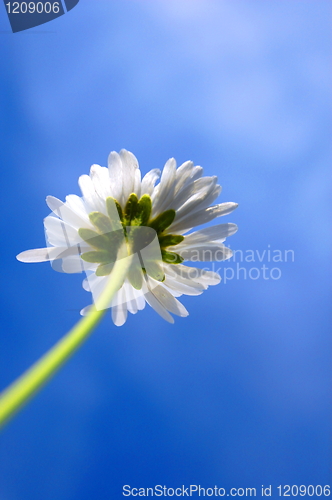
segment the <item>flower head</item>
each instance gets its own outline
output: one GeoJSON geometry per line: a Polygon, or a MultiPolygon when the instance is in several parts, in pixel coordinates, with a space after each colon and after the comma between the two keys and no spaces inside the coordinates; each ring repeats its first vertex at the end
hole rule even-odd
{"type": "MultiPolygon", "coordinates": [[[[109,305],[114,323],[119,326],[125,323],[128,311],[134,314],[145,307],[146,302],[167,321],[174,322],[170,313],[185,317],[189,313],[177,298],[182,295],[199,295],[210,285],[217,285],[221,280],[217,273],[183,265],[185,261],[218,261],[230,258],[233,252],[223,244],[226,238],[237,231],[237,225],[230,223],[215,225],[187,234],[191,229],[209,222],[217,217],[228,214],[238,207],[236,203],[224,203],[211,206],[222,190],[215,177],[202,177],[203,169],[189,161],[176,168],[176,161],[172,158],[167,161],[162,172],[158,169],[151,170],[142,179],[137,159],[130,151],[121,150],[119,154],[111,151],[108,160],[108,168],[93,164],[88,175],[82,175],[78,182],[83,196],[67,195],[65,203],[49,195],[46,200],[52,214],[44,219],[44,223],[48,247],[23,252],[16,257],[23,262],[37,262],[50,261],[56,270],[68,273],[86,272],[87,276],[83,283],[84,289],[91,292],[95,303],[107,284],[116,260],[130,256],[131,262],[126,278],[109,305]]],[[[80,311],[84,316],[89,310],[89,306],[80,311]]]]}

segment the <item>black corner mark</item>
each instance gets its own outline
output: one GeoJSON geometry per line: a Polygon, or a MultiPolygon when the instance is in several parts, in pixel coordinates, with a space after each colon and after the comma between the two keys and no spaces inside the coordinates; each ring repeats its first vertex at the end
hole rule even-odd
{"type": "MultiPolygon", "coordinates": [[[[46,23],[63,15],[65,11],[61,0],[53,0],[15,1],[3,0],[5,7],[13,33],[23,31],[40,25],[46,23]]],[[[67,12],[75,7],[79,2],[79,0],[64,0],[65,5],[67,12]]]]}

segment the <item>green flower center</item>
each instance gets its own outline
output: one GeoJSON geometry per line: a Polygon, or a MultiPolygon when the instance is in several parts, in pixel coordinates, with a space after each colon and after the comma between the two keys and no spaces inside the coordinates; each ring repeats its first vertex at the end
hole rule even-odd
{"type": "Polygon", "coordinates": [[[95,249],[84,253],[80,256],[84,261],[99,264],[96,270],[96,276],[104,276],[110,274],[118,255],[121,245],[125,241],[129,254],[135,254],[139,257],[134,260],[129,271],[128,276],[131,283],[135,288],[140,289],[142,285],[143,272],[160,281],[165,279],[160,260],[160,253],[163,263],[179,264],[183,261],[182,257],[168,248],[179,244],[185,238],[181,235],[165,234],[168,227],[173,223],[176,213],[172,208],[151,219],[152,204],[150,196],[146,194],[139,199],[136,194],[132,193],[127,200],[124,210],[116,200],[110,197],[106,199],[107,215],[97,211],[89,213],[89,218],[95,230],[80,228],[78,232],[81,238],[95,249]],[[156,235],[158,239],[158,249],[145,255],[142,260],[141,251],[144,255],[144,248],[150,246],[152,248],[156,235]]]}

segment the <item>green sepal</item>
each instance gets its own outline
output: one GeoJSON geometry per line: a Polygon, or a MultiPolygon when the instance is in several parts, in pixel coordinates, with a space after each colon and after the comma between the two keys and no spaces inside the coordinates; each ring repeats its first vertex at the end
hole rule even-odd
{"type": "Polygon", "coordinates": [[[100,264],[97,268],[95,272],[96,275],[99,276],[106,276],[110,274],[114,266],[114,262],[106,264],[100,264]]]}
{"type": "Polygon", "coordinates": [[[91,222],[101,234],[106,234],[112,232],[114,228],[113,227],[110,218],[100,212],[96,211],[89,214],[89,218],[91,222]]]}
{"type": "Polygon", "coordinates": [[[108,252],[100,250],[101,251],[92,251],[86,252],[81,255],[81,258],[85,261],[91,263],[101,263],[103,264],[110,263],[112,260],[110,252],[108,252]]]}
{"type": "Polygon", "coordinates": [[[145,226],[131,226],[127,231],[127,238],[129,245],[130,250],[130,254],[139,252],[144,248],[146,253],[146,248],[152,243],[156,236],[155,232],[152,228],[145,226]]]}
{"type": "Polygon", "coordinates": [[[146,226],[149,220],[151,214],[152,206],[152,202],[150,197],[148,194],[144,194],[140,199],[138,202],[137,212],[136,215],[136,219],[133,224],[144,226],[146,226]]]}
{"type": "Polygon", "coordinates": [[[160,236],[159,239],[159,243],[162,248],[164,247],[173,246],[174,246],[180,243],[184,240],[184,236],[180,235],[174,235],[170,234],[168,235],[160,236]]]}
{"type": "Polygon", "coordinates": [[[109,217],[112,221],[115,219],[116,215],[114,212],[114,206],[115,206],[117,211],[118,217],[119,217],[121,222],[123,222],[123,213],[122,208],[118,201],[111,197],[107,197],[106,200],[106,207],[109,217]]]}
{"type": "Polygon", "coordinates": [[[136,217],[138,208],[138,198],[136,194],[132,193],[129,197],[126,204],[124,211],[124,216],[126,224],[124,225],[130,225],[131,221],[136,217]]]}
{"type": "Polygon", "coordinates": [[[162,267],[160,263],[156,261],[144,261],[145,268],[146,272],[149,276],[157,281],[161,282],[165,280],[165,275],[163,271],[162,267]]]}
{"type": "Polygon", "coordinates": [[[176,213],[174,209],[169,209],[159,215],[148,224],[148,226],[154,229],[158,233],[156,234],[160,234],[170,226],[173,222],[175,218],[176,213]]]}
{"type": "Polygon", "coordinates": [[[166,250],[161,250],[162,258],[164,262],[171,264],[179,264],[183,262],[184,260],[181,256],[174,252],[164,251],[166,250]]]}
{"type": "Polygon", "coordinates": [[[79,236],[87,243],[92,246],[100,250],[102,250],[107,251],[109,246],[109,240],[105,235],[101,235],[94,231],[89,229],[84,228],[80,228],[78,231],[79,236]]]}
{"type": "Polygon", "coordinates": [[[122,228],[118,230],[114,230],[106,235],[105,236],[108,240],[108,250],[116,255],[116,254],[119,249],[120,245],[124,242],[125,238],[125,229],[121,227],[122,228]]]}
{"type": "Polygon", "coordinates": [[[135,289],[139,290],[142,288],[143,280],[143,275],[141,266],[135,263],[133,263],[130,267],[128,273],[128,279],[131,284],[135,289]]]}

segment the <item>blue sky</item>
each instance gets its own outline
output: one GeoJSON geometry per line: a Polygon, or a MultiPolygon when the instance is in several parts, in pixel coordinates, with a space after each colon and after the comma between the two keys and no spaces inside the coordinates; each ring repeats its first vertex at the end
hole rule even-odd
{"type": "Polygon", "coordinates": [[[168,326],[150,308],[131,318],[118,330],[107,316],[88,342],[37,397],[16,418],[0,437],[0,500],[122,498],[122,485],[140,486],[198,484],[207,487],[257,487],[284,484],[330,484],[331,357],[330,352],[330,210],[331,62],[330,3],[326,1],[142,1],[81,1],[70,13],[32,30],[11,35],[4,9],[0,11],[2,214],[3,253],[2,320],[0,377],[3,388],[56,342],[77,321],[79,310],[90,302],[89,295],[80,287],[83,276],[54,273],[48,264],[24,265],[14,258],[21,250],[44,246],[43,219],[49,212],[44,199],[50,194],[62,199],[69,193],[79,194],[77,180],[94,162],[105,166],[110,150],[130,149],[137,157],[143,172],[162,166],[170,156],[180,163],[189,159],[202,166],[206,175],[217,175],[223,187],[219,200],[239,202],[239,208],[226,219],[239,225],[239,232],[227,241],[233,249],[266,252],[262,262],[219,262],[221,276],[237,267],[280,269],[281,279],[245,278],[227,280],[198,297],[182,298],[191,315],[168,326]],[[266,250],[294,251],[294,261],[272,263],[266,250]]]}

